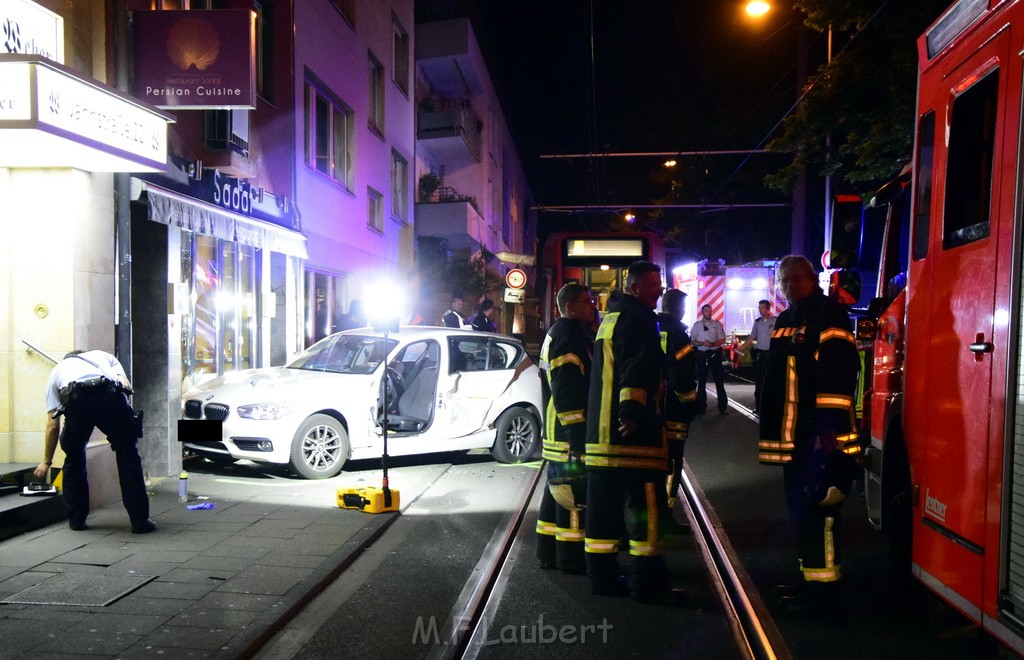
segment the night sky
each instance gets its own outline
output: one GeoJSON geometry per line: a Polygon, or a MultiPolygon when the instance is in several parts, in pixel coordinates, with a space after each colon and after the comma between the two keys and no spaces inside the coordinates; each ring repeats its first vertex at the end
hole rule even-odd
{"type": "MultiPolygon", "coordinates": [[[[797,32],[805,29],[812,68],[824,57],[825,37],[801,27],[798,15],[779,13],[756,25],[742,14],[742,2],[730,0],[706,2],[658,0],[625,3],[593,2],[594,75],[591,79],[591,0],[492,2],[478,1],[478,31],[538,206],[648,203],[667,196],[674,178],[680,204],[789,202],[789,197],[764,188],[763,176],[786,161],[778,155],[681,157],[673,175],[660,165],[665,158],[542,160],[539,155],[596,152],[740,150],[762,148],[797,99],[797,32]]],[[[637,224],[675,233],[667,246],[689,258],[723,258],[730,264],[777,257],[788,252],[790,208],[717,211],[665,210],[655,217],[648,211],[637,211],[637,224]]],[[[625,228],[618,212],[539,213],[540,234],[561,230],[625,228]]],[[[813,225],[821,223],[820,203],[812,199],[808,222],[813,225]]],[[[812,196],[821,183],[811,179],[812,196]]]]}

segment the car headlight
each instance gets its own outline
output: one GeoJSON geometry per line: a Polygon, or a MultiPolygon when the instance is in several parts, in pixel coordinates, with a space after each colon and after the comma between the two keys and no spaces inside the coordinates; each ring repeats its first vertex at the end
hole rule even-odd
{"type": "Polygon", "coordinates": [[[272,403],[258,403],[238,406],[236,410],[238,415],[243,418],[258,420],[277,420],[291,413],[293,409],[292,404],[272,403]]]}

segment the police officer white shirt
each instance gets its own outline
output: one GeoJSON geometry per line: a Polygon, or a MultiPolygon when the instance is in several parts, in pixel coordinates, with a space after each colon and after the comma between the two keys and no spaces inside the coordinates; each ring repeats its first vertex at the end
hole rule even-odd
{"type": "Polygon", "coordinates": [[[754,349],[768,352],[772,333],[774,329],[777,317],[769,315],[767,316],[760,316],[754,321],[750,336],[750,340],[754,342],[754,349]]]}
{"type": "Polygon", "coordinates": [[[81,353],[81,357],[73,356],[65,358],[52,369],[47,383],[45,395],[45,403],[47,411],[51,413],[61,407],[59,392],[64,388],[74,382],[91,378],[102,377],[127,385],[128,381],[125,371],[115,356],[100,350],[92,350],[81,353]]]}
{"type": "Polygon", "coordinates": [[[690,332],[691,340],[696,346],[698,351],[705,352],[721,349],[721,344],[713,345],[717,342],[724,342],[726,336],[722,324],[718,321],[714,319],[706,319],[702,317],[695,321],[690,332]],[[711,342],[711,346],[702,345],[698,342],[711,342]]]}

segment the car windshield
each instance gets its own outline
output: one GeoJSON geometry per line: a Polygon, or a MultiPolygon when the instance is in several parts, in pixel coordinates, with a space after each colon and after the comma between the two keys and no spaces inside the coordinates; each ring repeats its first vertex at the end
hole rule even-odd
{"type": "Polygon", "coordinates": [[[296,357],[287,367],[295,369],[353,374],[368,374],[373,372],[398,342],[391,339],[358,335],[333,335],[318,342],[296,357]]]}

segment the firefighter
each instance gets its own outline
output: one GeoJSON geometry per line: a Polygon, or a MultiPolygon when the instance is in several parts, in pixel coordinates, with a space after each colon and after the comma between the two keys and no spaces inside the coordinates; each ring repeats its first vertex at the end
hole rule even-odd
{"type": "Polygon", "coordinates": [[[802,581],[797,585],[778,585],[774,595],[786,609],[805,614],[824,615],[834,612],[841,573],[840,532],[840,510],[856,466],[853,457],[860,452],[854,417],[854,398],[859,370],[855,340],[846,308],[822,294],[812,265],[805,257],[792,255],[780,261],[778,284],[791,305],[778,316],[772,335],[762,389],[760,413],[759,461],[769,465],[781,465],[788,513],[795,540],[802,581]]]}
{"type": "Polygon", "coordinates": [[[596,340],[587,414],[586,464],[588,481],[585,550],[593,594],[623,596],[631,594],[638,602],[671,602],[670,579],[661,551],[658,517],[666,508],[665,477],[669,466],[663,422],[660,415],[664,362],[655,308],[663,289],[658,265],[648,262],[636,262],[627,269],[624,295],[612,306],[599,327],[596,340]],[[623,531],[628,535],[632,569],[628,585],[620,576],[617,555],[623,531]]]}
{"type": "Polygon", "coordinates": [[[672,288],[664,293],[661,306],[662,310],[658,317],[666,363],[667,382],[664,409],[666,432],[670,462],[670,472],[668,482],[669,510],[673,507],[681,478],[685,442],[688,436],[689,424],[696,414],[696,358],[694,349],[681,319],[684,312],[685,292],[672,288]]]}
{"type": "MultiPolygon", "coordinates": [[[[587,331],[598,311],[591,291],[583,285],[572,283],[563,286],[555,297],[560,316],[549,329],[541,349],[541,363],[546,372],[551,393],[546,410],[546,431],[543,443],[543,458],[547,461],[548,481],[584,477],[582,458],[585,443],[587,395],[592,361],[593,341],[587,331]]],[[[583,510],[579,501],[571,510],[557,503],[549,486],[543,493],[537,524],[537,555],[542,569],[559,568],[567,574],[584,574],[586,570],[584,553],[583,510]]]]}

